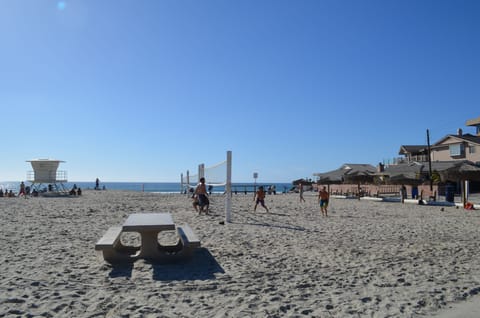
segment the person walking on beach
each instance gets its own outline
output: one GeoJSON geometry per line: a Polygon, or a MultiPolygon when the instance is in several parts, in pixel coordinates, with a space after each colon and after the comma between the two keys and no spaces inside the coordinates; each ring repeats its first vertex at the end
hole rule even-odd
{"type": "Polygon", "coordinates": [[[303,192],[304,192],[303,188],[303,184],[301,182],[299,185],[299,198],[300,202],[305,202],[305,200],[303,196],[303,192]]]}
{"type": "Polygon", "coordinates": [[[318,200],[320,205],[321,211],[323,216],[328,216],[328,211],[327,211],[329,200],[329,194],[325,186],[319,192],[318,200]]]}
{"type": "Polygon", "coordinates": [[[200,182],[197,186],[194,194],[198,197],[199,215],[203,212],[208,215],[209,213],[209,202],[206,185],[205,184],[205,179],[203,176],[201,179],[200,177],[200,182]]]}
{"type": "Polygon", "coordinates": [[[260,203],[263,208],[268,212],[269,212],[268,208],[266,206],[264,201],[265,199],[265,192],[263,186],[260,186],[256,193],[254,197],[254,201],[256,201],[254,209],[254,213],[255,212],[258,205],[260,203]]]}

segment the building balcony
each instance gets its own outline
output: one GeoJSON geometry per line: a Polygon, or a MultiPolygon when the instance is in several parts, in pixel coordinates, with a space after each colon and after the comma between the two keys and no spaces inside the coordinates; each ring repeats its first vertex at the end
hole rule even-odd
{"type": "Polygon", "coordinates": [[[400,157],[393,158],[390,160],[387,161],[389,162],[384,162],[385,165],[389,165],[408,164],[414,162],[428,162],[428,155],[414,155],[416,156],[400,157]]]}

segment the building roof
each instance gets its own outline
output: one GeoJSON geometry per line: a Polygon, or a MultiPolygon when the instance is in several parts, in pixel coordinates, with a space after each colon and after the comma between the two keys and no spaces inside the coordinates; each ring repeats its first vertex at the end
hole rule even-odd
{"type": "Polygon", "coordinates": [[[401,155],[410,154],[414,154],[425,153],[427,150],[427,145],[403,145],[400,147],[399,154],[401,155]]]}
{"type": "Polygon", "coordinates": [[[339,169],[347,170],[347,173],[353,173],[351,172],[361,171],[376,172],[376,168],[372,165],[368,164],[360,164],[344,163],[339,169]]]}
{"type": "Polygon", "coordinates": [[[315,176],[319,177],[319,182],[340,183],[349,178],[349,177],[354,178],[372,177],[376,173],[376,169],[373,165],[367,164],[356,164],[346,163],[339,168],[334,170],[323,173],[314,173],[314,177],[315,176]]]}
{"type": "Polygon", "coordinates": [[[26,160],[26,162],[59,162],[64,163],[65,161],[54,159],[32,159],[30,160],[26,160]]]}
{"type": "Polygon", "coordinates": [[[480,117],[477,118],[469,120],[466,121],[466,126],[479,126],[480,124],[480,117]]]}
{"type": "Polygon", "coordinates": [[[468,142],[469,143],[474,143],[480,145],[480,136],[476,136],[471,134],[455,135],[450,134],[441,139],[432,146],[441,146],[447,139],[452,138],[459,140],[459,142],[464,141],[468,142]]]}

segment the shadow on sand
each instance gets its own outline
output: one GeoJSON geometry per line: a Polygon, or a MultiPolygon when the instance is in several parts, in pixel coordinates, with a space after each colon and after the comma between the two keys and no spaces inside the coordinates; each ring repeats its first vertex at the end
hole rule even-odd
{"type": "Polygon", "coordinates": [[[218,273],[224,273],[223,269],[210,252],[205,248],[197,248],[191,258],[173,263],[165,264],[156,264],[152,263],[153,273],[153,279],[162,281],[183,280],[207,280],[216,279],[215,274],[218,273]]]}
{"type": "Polygon", "coordinates": [[[112,265],[111,264],[112,268],[110,272],[109,275],[110,278],[126,277],[130,277],[129,278],[132,276],[133,264],[133,263],[121,263],[112,265]]]}
{"type": "MultiPolygon", "coordinates": [[[[153,279],[162,281],[187,280],[208,280],[215,279],[215,273],[224,273],[223,269],[210,252],[205,248],[198,248],[193,253],[191,258],[184,259],[169,263],[157,264],[159,263],[149,262],[153,270],[153,279]]],[[[131,278],[134,265],[134,263],[121,263],[111,265],[111,270],[109,274],[109,278],[127,277],[131,278]]]]}

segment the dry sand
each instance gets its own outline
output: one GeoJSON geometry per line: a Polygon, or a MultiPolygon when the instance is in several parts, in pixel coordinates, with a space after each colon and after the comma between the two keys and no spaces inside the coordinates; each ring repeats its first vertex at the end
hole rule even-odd
{"type": "MultiPolygon", "coordinates": [[[[224,197],[215,194],[212,199],[213,216],[198,215],[193,212],[190,199],[185,195],[111,191],[85,191],[83,196],[74,198],[0,198],[1,232],[0,317],[427,317],[438,315],[459,316],[457,306],[480,300],[476,295],[480,293],[480,212],[447,207],[420,206],[408,204],[332,199],[329,218],[321,217],[314,195],[305,195],[307,202],[299,204],[296,194],[267,195],[266,202],[272,213],[266,213],[260,207],[253,213],[253,197],[241,194],[233,196],[232,224],[220,225],[224,218],[224,197]],[[202,246],[189,262],[159,265],[140,260],[129,266],[110,266],[94,252],[94,245],[109,226],[121,224],[130,213],[141,211],[169,211],[177,223],[188,223],[202,241],[202,246]]],[[[125,235],[123,240],[138,244],[138,235],[125,235]]],[[[174,237],[161,235],[160,241],[171,241],[174,237]]]]}

